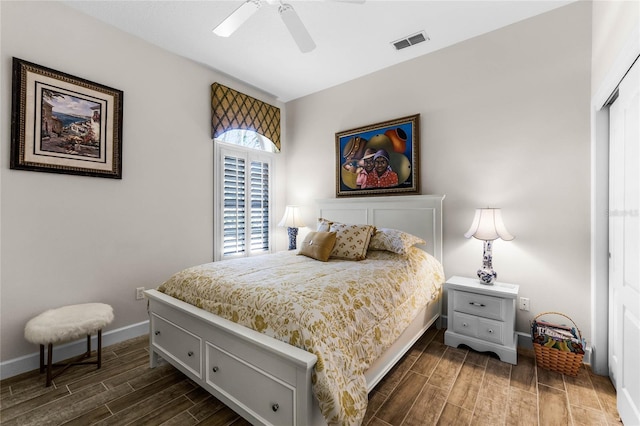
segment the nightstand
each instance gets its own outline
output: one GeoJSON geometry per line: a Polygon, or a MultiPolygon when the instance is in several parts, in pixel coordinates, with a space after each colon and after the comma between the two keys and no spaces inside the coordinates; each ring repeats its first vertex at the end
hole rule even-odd
{"type": "Polygon", "coordinates": [[[517,359],[515,327],[516,301],[519,285],[496,282],[492,285],[482,284],[476,279],[455,276],[448,279],[445,284],[445,288],[448,292],[448,323],[444,341],[446,345],[456,347],[460,344],[464,344],[479,352],[490,351],[498,355],[502,361],[517,365],[517,359]]]}

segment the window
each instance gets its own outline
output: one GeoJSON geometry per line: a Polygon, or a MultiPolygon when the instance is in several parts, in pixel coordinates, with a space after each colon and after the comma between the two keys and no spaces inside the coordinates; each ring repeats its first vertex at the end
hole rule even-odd
{"type": "Polygon", "coordinates": [[[277,149],[272,141],[256,132],[239,129],[234,129],[226,132],[220,136],[217,140],[244,147],[251,148],[268,152],[276,152],[277,149]]]}
{"type": "Polygon", "coordinates": [[[215,224],[214,239],[215,243],[214,254],[216,260],[234,257],[241,257],[267,253],[271,250],[271,218],[270,210],[272,170],[272,154],[265,149],[271,145],[270,141],[254,132],[234,131],[233,135],[216,139],[216,181],[214,185],[216,190],[214,216],[215,224]],[[254,133],[248,135],[239,133],[254,133]]]}

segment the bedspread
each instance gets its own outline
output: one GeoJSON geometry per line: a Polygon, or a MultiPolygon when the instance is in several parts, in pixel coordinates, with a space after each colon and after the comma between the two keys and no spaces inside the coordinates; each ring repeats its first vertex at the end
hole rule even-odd
{"type": "Polygon", "coordinates": [[[366,411],[368,398],[364,373],[375,359],[394,342],[423,306],[439,295],[444,276],[441,263],[421,249],[413,248],[407,257],[384,251],[369,251],[366,259],[358,262],[338,260],[321,262],[290,252],[282,252],[268,255],[215,262],[186,269],[176,274],[158,288],[161,292],[315,354],[318,360],[312,376],[313,388],[323,414],[329,424],[360,424],[366,411]]]}

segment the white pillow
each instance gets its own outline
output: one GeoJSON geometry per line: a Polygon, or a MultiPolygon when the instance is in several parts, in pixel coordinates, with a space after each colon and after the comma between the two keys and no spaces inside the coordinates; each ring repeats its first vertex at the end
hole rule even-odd
{"type": "Polygon", "coordinates": [[[376,232],[372,237],[369,246],[369,250],[383,250],[405,255],[408,253],[410,247],[420,244],[427,244],[424,240],[416,236],[396,229],[382,228],[378,228],[376,232]]]}
{"type": "Polygon", "coordinates": [[[328,232],[330,229],[330,227],[333,222],[329,220],[322,218],[318,218],[317,221],[317,227],[316,231],[323,232],[328,232]]]}

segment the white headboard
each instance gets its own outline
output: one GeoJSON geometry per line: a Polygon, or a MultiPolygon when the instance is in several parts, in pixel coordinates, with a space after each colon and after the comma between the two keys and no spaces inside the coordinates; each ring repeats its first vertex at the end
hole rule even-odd
{"type": "Polygon", "coordinates": [[[363,198],[338,198],[317,200],[319,217],[350,224],[370,224],[379,227],[399,229],[424,239],[428,243],[420,247],[442,262],[442,203],[445,197],[444,195],[403,195],[401,196],[369,197],[363,198]]]}

